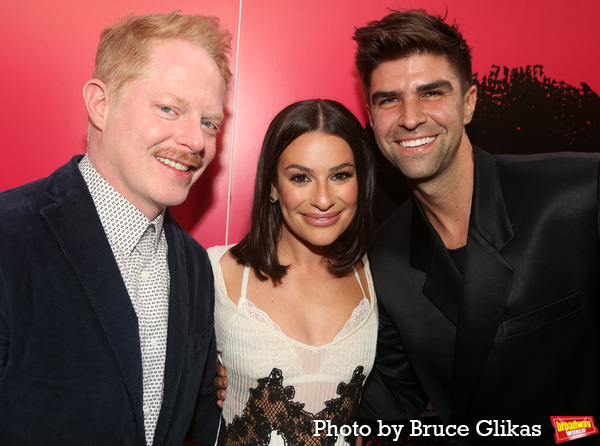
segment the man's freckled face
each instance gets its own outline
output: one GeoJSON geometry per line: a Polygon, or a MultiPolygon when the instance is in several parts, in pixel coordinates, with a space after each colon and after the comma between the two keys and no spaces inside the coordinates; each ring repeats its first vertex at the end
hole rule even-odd
{"type": "Polygon", "coordinates": [[[107,103],[107,113],[97,156],[92,161],[94,165],[110,184],[149,218],[153,218],[167,206],[180,204],[184,201],[191,187],[197,180],[216,154],[216,136],[223,117],[223,100],[224,84],[219,69],[208,53],[203,49],[184,41],[171,40],[166,42],[156,42],[152,50],[150,60],[141,77],[128,84],[118,103],[107,103]]]}

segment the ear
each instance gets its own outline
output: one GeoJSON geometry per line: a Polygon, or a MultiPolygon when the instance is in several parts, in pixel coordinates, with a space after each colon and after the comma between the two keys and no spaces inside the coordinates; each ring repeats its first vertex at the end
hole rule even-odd
{"type": "Polygon", "coordinates": [[[107,112],[107,85],[98,79],[92,79],[87,82],[83,88],[83,96],[90,122],[96,127],[101,130],[103,130],[107,112]]]}
{"type": "Polygon", "coordinates": [[[270,197],[275,197],[276,199],[280,198],[278,196],[278,191],[276,186],[272,183],[271,184],[270,197]]]}
{"type": "Polygon", "coordinates": [[[477,87],[474,85],[472,85],[465,94],[464,101],[465,112],[464,117],[464,125],[468,124],[472,119],[476,107],[477,99],[477,87]]]}

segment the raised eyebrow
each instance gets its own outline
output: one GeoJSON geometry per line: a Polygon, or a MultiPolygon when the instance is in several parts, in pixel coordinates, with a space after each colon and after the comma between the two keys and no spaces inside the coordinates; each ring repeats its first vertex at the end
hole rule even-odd
{"type": "Polygon", "coordinates": [[[212,114],[208,114],[203,117],[203,120],[209,120],[214,121],[220,124],[224,122],[225,117],[223,113],[216,113],[212,114]]]}
{"type": "Polygon", "coordinates": [[[453,87],[451,82],[445,79],[441,79],[430,83],[421,85],[417,87],[417,92],[421,93],[422,92],[435,90],[440,89],[444,89],[453,90],[453,87]]]}
{"type": "Polygon", "coordinates": [[[183,106],[188,107],[192,104],[186,99],[176,95],[170,94],[169,94],[164,97],[165,101],[166,102],[170,102],[179,105],[183,106]]]}
{"type": "MultiPolygon", "coordinates": [[[[300,170],[300,171],[312,174],[314,173],[314,170],[310,168],[297,164],[292,164],[288,166],[287,166],[285,170],[294,169],[300,170]]],[[[344,163],[339,165],[329,168],[329,172],[332,172],[344,169],[345,168],[350,167],[354,168],[355,166],[353,164],[349,163],[344,163]]]]}
{"type": "Polygon", "coordinates": [[[314,173],[314,170],[304,166],[297,164],[291,164],[285,168],[286,171],[290,169],[295,169],[299,170],[303,172],[310,173],[310,174],[314,173]]]}
{"type": "MultiPolygon", "coordinates": [[[[430,91],[438,89],[444,89],[453,90],[453,86],[451,82],[445,79],[441,79],[429,83],[418,86],[416,90],[419,93],[430,91]]],[[[394,97],[401,98],[404,96],[404,93],[400,91],[378,91],[373,94],[371,98],[371,102],[374,103],[380,100],[394,97]]]]}
{"type": "Polygon", "coordinates": [[[344,163],[337,166],[334,166],[329,169],[330,172],[332,172],[344,169],[348,167],[352,167],[352,168],[356,167],[352,164],[350,163],[344,163]]]}

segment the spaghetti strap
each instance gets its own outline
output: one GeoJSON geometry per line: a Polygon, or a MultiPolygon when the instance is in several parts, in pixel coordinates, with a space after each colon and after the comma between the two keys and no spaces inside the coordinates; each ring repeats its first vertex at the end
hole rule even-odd
{"type": "Polygon", "coordinates": [[[246,299],[248,282],[249,279],[250,267],[249,265],[245,265],[242,280],[242,284],[241,291],[240,300],[244,299],[245,300],[246,299]]]}
{"type": "MultiPolygon", "coordinates": [[[[356,267],[353,267],[353,269],[354,273],[359,285],[363,295],[363,298],[366,298],[366,294],[363,287],[357,270],[356,267]]],[[[243,293],[242,293],[242,294],[246,295],[243,293]]]]}

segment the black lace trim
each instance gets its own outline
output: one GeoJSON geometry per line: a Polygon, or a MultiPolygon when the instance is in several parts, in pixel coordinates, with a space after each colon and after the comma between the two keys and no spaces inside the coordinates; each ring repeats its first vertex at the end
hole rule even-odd
{"type": "Polygon", "coordinates": [[[314,420],[329,420],[331,424],[340,427],[345,424],[351,424],[356,420],[361,390],[365,378],[363,366],[357,366],[348,385],[342,381],[337,388],[338,397],[325,402],[325,409],[316,414],[305,411],[303,403],[292,401],[295,395],[295,388],[291,386],[283,387],[283,375],[281,369],[273,368],[269,377],[258,379],[256,388],[249,388],[250,396],[242,415],[235,417],[228,426],[222,418],[218,442],[218,446],[264,446],[269,444],[272,430],[282,436],[287,446],[333,446],[337,440],[337,436],[326,436],[327,431],[318,436],[313,436],[315,429],[314,420]]]}

